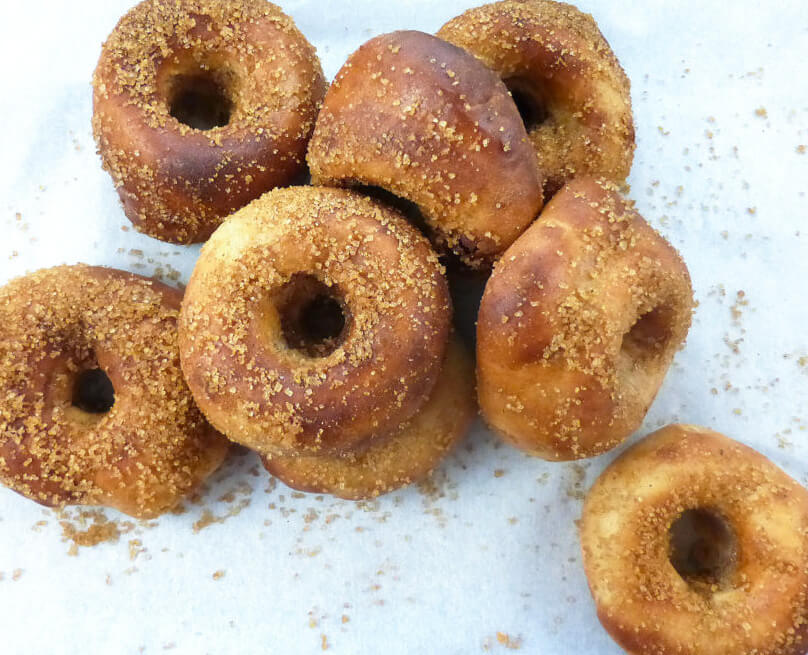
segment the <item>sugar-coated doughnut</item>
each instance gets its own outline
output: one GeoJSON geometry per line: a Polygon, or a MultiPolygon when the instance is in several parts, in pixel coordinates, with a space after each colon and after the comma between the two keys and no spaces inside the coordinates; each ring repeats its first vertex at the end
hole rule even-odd
{"type": "Polygon", "coordinates": [[[299,187],[272,191],[233,215],[217,230],[203,249],[186,291],[180,324],[182,367],[199,406],[215,426],[233,440],[264,454],[336,454],[356,451],[382,436],[396,432],[427,400],[440,373],[449,332],[451,308],[446,279],[430,244],[395,211],[348,190],[311,187],[299,187]]]}
{"type": "Polygon", "coordinates": [[[547,459],[566,460],[594,456],[614,447],[639,427],[660,386],[675,353],[686,337],[694,304],[688,269],[674,248],[643,219],[612,183],[579,178],[566,185],[549,203],[539,219],[509,249],[498,262],[484,292],[477,320],[477,351],[478,397],[484,418],[512,445],[547,459]]]}
{"type": "Polygon", "coordinates": [[[228,451],[228,441],[216,433],[199,413],[181,373],[176,328],[181,292],[154,281],[113,269],[75,265],[47,269],[15,279],[0,290],[0,482],[44,506],[77,504],[109,506],[136,517],[149,518],[168,510],[220,465],[228,451]]]}
{"type": "Polygon", "coordinates": [[[625,452],[600,476],[585,500],[580,530],[585,570],[601,623],[619,645],[632,655],[804,655],[808,649],[808,492],[769,460],[748,447],[711,430],[690,425],[672,425],[659,430],[625,452]]]}
{"type": "Polygon", "coordinates": [[[267,470],[287,485],[301,491],[330,494],[350,500],[369,499],[425,478],[466,434],[476,414],[473,367],[469,356],[457,338],[451,338],[447,350],[446,361],[430,398],[402,430],[379,443],[374,443],[365,452],[338,457],[318,456],[279,456],[263,458],[267,470]]]}
{"type": "Polygon", "coordinates": [[[104,168],[111,174],[127,216],[139,231],[168,242],[185,243],[204,241],[226,216],[273,187],[289,185],[305,171],[305,151],[326,86],[315,50],[280,8],[264,0],[143,0],[121,19],[104,45],[93,80],[93,129],[104,168]]]}
{"type": "Polygon", "coordinates": [[[521,118],[504,85],[497,76],[460,48],[422,32],[402,31],[379,36],[366,43],[347,60],[326,95],[309,148],[308,159],[314,183],[338,186],[377,186],[418,206],[437,248],[454,251],[468,266],[487,267],[531,222],[542,207],[541,180],[521,118]]]}
{"type": "Polygon", "coordinates": [[[510,90],[522,114],[541,169],[546,177],[545,201],[566,182],[576,176],[591,176],[623,181],[630,172],[635,144],[629,80],[592,17],[571,5],[550,0],[504,0],[468,10],[442,27],[438,36],[471,52],[501,77],[510,90]]]}

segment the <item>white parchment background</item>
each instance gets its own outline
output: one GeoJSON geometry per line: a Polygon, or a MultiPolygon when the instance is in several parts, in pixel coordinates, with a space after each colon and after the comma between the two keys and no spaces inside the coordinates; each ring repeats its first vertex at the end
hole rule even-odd
{"type": "MultiPolygon", "coordinates": [[[[429,487],[409,488],[365,505],[294,493],[271,482],[252,455],[235,456],[187,512],[137,526],[118,540],[71,554],[58,516],[6,490],[0,490],[0,647],[1,653],[229,653],[462,654],[518,648],[522,653],[611,655],[620,652],[598,624],[582,571],[575,526],[583,493],[615,453],[579,464],[552,464],[526,457],[502,445],[478,425],[465,446],[444,464],[429,487]]],[[[642,213],[681,250],[691,270],[699,306],[686,349],[679,356],[640,434],[674,420],[706,424],[756,447],[805,484],[808,479],[808,358],[807,249],[808,131],[808,8],[804,2],[634,2],[582,0],[579,6],[593,13],[631,78],[638,144],[630,185],[642,213]]],[[[91,95],[89,83],[102,41],[130,4],[128,0],[3,2],[0,32],[2,149],[0,153],[0,281],[39,267],[81,261],[188,280],[198,249],[167,245],[129,231],[109,178],[100,168],[90,133],[91,95]]],[[[284,6],[318,50],[330,79],[350,52],[373,35],[404,27],[432,32],[473,2],[469,0],[349,1],[286,0],[284,6]]],[[[74,509],[66,517],[77,526],[74,509]]]]}

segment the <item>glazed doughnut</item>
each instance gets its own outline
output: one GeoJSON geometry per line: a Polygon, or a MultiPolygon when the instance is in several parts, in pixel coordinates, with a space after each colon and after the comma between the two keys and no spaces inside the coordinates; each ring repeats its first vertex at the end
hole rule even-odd
{"type": "Polygon", "coordinates": [[[110,506],[138,518],[151,518],[171,508],[219,466],[228,451],[228,442],[210,427],[196,407],[180,371],[176,324],[182,294],[160,283],[114,269],[76,265],[47,269],[16,279],[0,289],[0,465],[0,481],[22,495],[48,507],[74,504],[110,506]]]}
{"type": "Polygon", "coordinates": [[[456,338],[451,338],[447,350],[446,361],[430,398],[403,429],[388,439],[373,444],[361,454],[338,457],[317,456],[265,457],[264,467],[288,486],[301,491],[330,494],[349,500],[369,499],[425,478],[466,434],[476,414],[476,404],[474,400],[474,373],[470,359],[464,348],[456,338]]]}
{"type": "Polygon", "coordinates": [[[623,182],[630,172],[635,145],[629,80],[593,18],[571,5],[550,0],[506,0],[472,9],[450,21],[438,31],[438,36],[472,53],[504,80],[519,108],[538,159],[539,166],[546,176],[544,194],[545,202],[567,181],[576,176],[600,177],[623,182]]]}
{"type": "Polygon", "coordinates": [[[451,44],[421,32],[403,31],[375,37],[350,56],[327,93],[309,147],[308,160],[314,182],[323,185],[379,187],[418,206],[438,250],[452,250],[471,267],[486,267],[529,225],[541,208],[541,178],[520,117],[502,82],[473,57],[451,44]]]}
{"type": "Polygon", "coordinates": [[[624,200],[612,183],[579,178],[566,185],[549,203],[539,219],[513,245],[498,262],[484,292],[477,323],[477,357],[478,397],[484,417],[511,445],[547,459],[568,460],[597,455],[615,446],[639,427],[660,386],[675,353],[687,336],[693,307],[692,290],[688,270],[675,249],[640,216],[629,201],[624,200]]]}
{"type": "Polygon", "coordinates": [[[427,401],[441,369],[450,327],[450,299],[442,269],[428,242],[396,212],[347,190],[308,187],[272,191],[233,215],[217,230],[203,249],[187,288],[180,321],[180,346],[183,370],[199,406],[215,426],[233,440],[263,454],[337,454],[360,449],[379,437],[393,433],[427,401]]]}
{"type": "Polygon", "coordinates": [[[203,242],[226,216],[273,187],[288,185],[305,172],[305,151],[326,86],[315,50],[278,6],[262,0],[143,0],[120,20],[104,45],[93,79],[93,129],[104,168],[111,174],[127,216],[138,230],[161,240],[179,243],[203,242]]]}
{"type": "Polygon", "coordinates": [[[605,470],[585,499],[580,530],[585,570],[601,623],[622,648],[632,655],[804,655],[808,647],[808,492],[760,453],[711,430],[690,425],[672,425],[657,431],[628,450],[605,470]]]}

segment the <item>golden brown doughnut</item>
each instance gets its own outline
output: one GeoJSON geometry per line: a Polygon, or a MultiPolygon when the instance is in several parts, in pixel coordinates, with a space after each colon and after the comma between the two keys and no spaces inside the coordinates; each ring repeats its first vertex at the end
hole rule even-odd
{"type": "Polygon", "coordinates": [[[288,185],[305,171],[305,151],[326,86],[315,50],[278,6],[262,0],[143,0],[120,20],[104,45],[93,80],[93,129],[104,168],[111,174],[127,216],[140,231],[167,242],[186,243],[204,241],[226,216],[273,187],[288,185]]]}
{"type": "Polygon", "coordinates": [[[373,444],[361,454],[351,454],[341,457],[315,456],[264,457],[264,465],[269,472],[294,489],[315,493],[326,493],[350,500],[368,499],[387,493],[426,477],[466,434],[476,414],[476,404],[474,400],[474,371],[469,356],[457,338],[451,338],[447,350],[446,360],[437,383],[429,399],[402,430],[389,438],[373,444]]]}
{"type": "Polygon", "coordinates": [[[395,211],[347,190],[307,187],[271,191],[227,219],[204,247],[187,288],[180,323],[180,344],[183,370],[198,404],[214,426],[236,441],[263,454],[336,454],[361,449],[369,440],[393,433],[425,403],[440,373],[450,326],[450,299],[441,266],[426,240],[395,211]]]}
{"type": "Polygon", "coordinates": [[[520,117],[502,82],[473,57],[451,44],[421,32],[403,31],[375,37],[350,56],[327,93],[309,146],[308,160],[315,183],[337,186],[369,185],[382,188],[417,205],[439,250],[451,249],[472,267],[487,267],[531,222],[542,207],[540,175],[520,117]]]}
{"type": "Polygon", "coordinates": [[[624,200],[612,183],[579,178],[566,185],[549,203],[539,219],[509,249],[498,262],[483,294],[477,325],[477,357],[478,397],[484,417],[510,444],[546,459],[567,460],[597,455],[615,446],[639,427],[660,386],[675,353],[687,336],[693,307],[692,290],[688,270],[675,249],[640,216],[629,201],[624,200]]]}
{"type": "Polygon", "coordinates": [[[629,80],[593,18],[570,5],[549,0],[504,0],[469,10],[442,26],[438,36],[472,53],[504,80],[522,114],[541,169],[546,177],[545,202],[567,181],[576,176],[593,176],[623,182],[630,172],[635,145],[629,80]]]}
{"type": "Polygon", "coordinates": [[[154,281],[113,269],[75,265],[47,269],[13,280],[0,290],[0,482],[44,506],[75,504],[110,506],[138,518],[149,518],[168,510],[219,466],[226,454],[229,443],[209,426],[197,409],[180,370],[176,325],[181,299],[181,292],[154,281]]]}
{"type": "Polygon", "coordinates": [[[689,425],[670,425],[658,431],[630,448],[606,469],[586,497],[580,529],[584,564],[601,623],[622,648],[632,655],[803,655],[808,649],[808,492],[760,453],[711,430],[689,425]]]}

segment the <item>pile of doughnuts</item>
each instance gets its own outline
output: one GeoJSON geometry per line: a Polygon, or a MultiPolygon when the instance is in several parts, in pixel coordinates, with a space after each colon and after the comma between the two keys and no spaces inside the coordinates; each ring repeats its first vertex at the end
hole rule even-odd
{"type": "MultiPolygon", "coordinates": [[[[327,87],[315,50],[280,8],[264,0],[144,0],[122,18],[104,45],[93,80],[93,128],[102,163],[113,179],[127,217],[146,235],[174,243],[206,242],[184,293],[122,271],[79,265],[41,270],[0,288],[0,481],[42,505],[101,504],[144,518],[166,512],[218,467],[233,442],[257,452],[269,472],[294,489],[356,499],[375,497],[426,477],[467,433],[477,412],[504,440],[527,453],[555,461],[597,456],[617,446],[640,427],[690,326],[694,305],[690,274],[680,256],[623,194],[635,147],[629,80],[592,17],[555,0],[505,0],[471,9],[431,34],[407,30],[378,36],[358,48],[327,87]],[[485,282],[476,321],[476,367],[455,326],[447,269],[485,282]]],[[[581,532],[586,571],[603,626],[630,654],[797,654],[808,648],[808,493],[769,461],[742,445],[703,428],[671,425],[635,445],[608,467],[585,501],[581,532]]]]}

